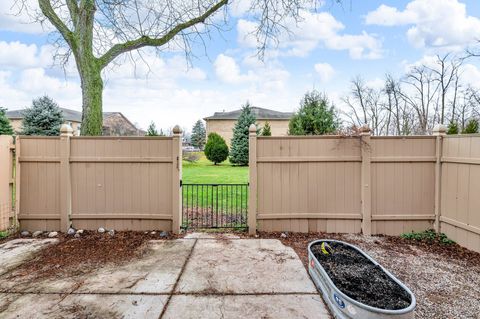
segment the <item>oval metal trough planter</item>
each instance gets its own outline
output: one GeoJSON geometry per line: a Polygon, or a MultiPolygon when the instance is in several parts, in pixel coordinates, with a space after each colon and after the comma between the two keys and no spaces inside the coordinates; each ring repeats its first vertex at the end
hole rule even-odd
{"type": "Polygon", "coordinates": [[[346,242],[334,240],[320,239],[310,243],[308,247],[309,268],[309,273],[315,284],[321,291],[324,299],[336,319],[371,319],[384,318],[407,319],[414,318],[414,310],[416,306],[416,299],[412,292],[399,280],[359,248],[346,242]],[[377,265],[394,281],[410,295],[411,302],[409,306],[403,309],[395,310],[390,310],[373,307],[352,299],[337,288],[327,273],[312,252],[311,247],[322,242],[331,243],[339,243],[350,247],[356,250],[368,259],[375,265],[377,265]]]}

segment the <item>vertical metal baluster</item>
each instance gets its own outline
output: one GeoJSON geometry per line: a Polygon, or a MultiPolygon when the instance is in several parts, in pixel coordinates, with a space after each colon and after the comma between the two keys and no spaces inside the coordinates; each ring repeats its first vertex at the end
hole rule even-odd
{"type": "Polygon", "coordinates": [[[183,203],[183,202],[185,198],[184,199],[183,194],[184,190],[182,186],[182,226],[185,226],[186,225],[185,222],[189,222],[185,219],[185,209],[183,203]]]}
{"type": "Polygon", "coordinates": [[[247,183],[245,186],[246,201],[245,208],[245,227],[248,227],[248,203],[250,194],[249,193],[249,188],[247,183]]]}
{"type": "Polygon", "coordinates": [[[246,228],[248,224],[248,196],[249,198],[248,186],[246,185],[244,185],[245,191],[245,223],[244,223],[246,228]]]}
{"type": "Polygon", "coordinates": [[[229,225],[228,224],[228,214],[229,210],[228,205],[228,197],[230,194],[229,190],[228,192],[228,185],[225,186],[227,194],[227,196],[225,204],[225,226],[229,225]]]}
{"type": "Polygon", "coordinates": [[[220,219],[220,223],[221,227],[224,227],[224,185],[221,185],[220,192],[221,190],[221,206],[220,219]]]}

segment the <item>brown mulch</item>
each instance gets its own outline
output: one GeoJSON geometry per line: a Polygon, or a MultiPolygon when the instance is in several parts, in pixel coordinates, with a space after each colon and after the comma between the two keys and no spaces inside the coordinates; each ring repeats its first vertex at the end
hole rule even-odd
{"type": "Polygon", "coordinates": [[[480,254],[469,250],[456,244],[447,245],[437,241],[418,241],[392,236],[367,236],[352,234],[334,234],[318,233],[314,234],[288,233],[286,238],[282,238],[280,233],[259,233],[259,238],[273,238],[281,240],[284,244],[293,248],[308,270],[308,256],[307,247],[310,242],[319,239],[332,239],[341,240],[358,246],[408,286],[415,295],[417,302],[415,313],[416,318],[465,318],[480,319],[480,262],[480,254]]]}
{"type": "Polygon", "coordinates": [[[91,272],[108,264],[121,264],[142,256],[146,250],[146,242],[153,239],[172,239],[180,237],[169,233],[168,237],[160,238],[158,231],[154,234],[142,232],[127,231],[117,232],[112,237],[107,233],[99,233],[95,231],[84,231],[80,238],[76,238],[65,234],[59,233],[58,242],[43,249],[36,254],[34,258],[20,265],[12,275],[16,277],[28,276],[28,279],[41,279],[59,276],[66,274],[70,276],[80,275],[91,272]]]}
{"type": "MultiPolygon", "coordinates": [[[[392,252],[407,252],[414,255],[420,254],[417,250],[412,250],[412,246],[427,252],[455,260],[465,262],[473,266],[480,266],[480,253],[469,250],[455,243],[449,245],[443,244],[437,241],[434,242],[410,240],[395,236],[376,235],[371,237],[374,244],[392,252]]],[[[308,253],[307,248],[309,243],[315,240],[322,239],[331,239],[345,241],[355,245],[360,245],[364,243],[363,236],[359,235],[358,236],[346,234],[322,233],[286,233],[289,235],[285,238],[281,237],[282,232],[258,232],[258,238],[273,238],[281,240],[284,245],[292,247],[301,259],[308,270],[308,253]]]]}

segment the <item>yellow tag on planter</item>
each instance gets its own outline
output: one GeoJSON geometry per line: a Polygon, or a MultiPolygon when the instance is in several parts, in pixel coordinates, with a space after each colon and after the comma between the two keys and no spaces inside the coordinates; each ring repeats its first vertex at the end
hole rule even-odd
{"type": "Polygon", "coordinates": [[[324,242],[322,242],[321,247],[321,251],[326,255],[333,254],[333,248],[332,250],[331,246],[324,242]]]}

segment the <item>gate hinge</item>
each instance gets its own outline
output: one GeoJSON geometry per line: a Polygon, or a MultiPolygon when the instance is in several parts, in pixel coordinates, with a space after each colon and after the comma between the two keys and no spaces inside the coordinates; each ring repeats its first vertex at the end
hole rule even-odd
{"type": "Polygon", "coordinates": [[[182,187],[183,183],[183,182],[180,178],[180,187],[182,187]]]}

